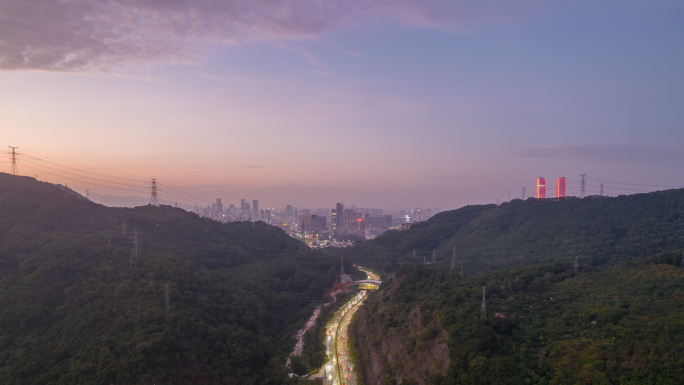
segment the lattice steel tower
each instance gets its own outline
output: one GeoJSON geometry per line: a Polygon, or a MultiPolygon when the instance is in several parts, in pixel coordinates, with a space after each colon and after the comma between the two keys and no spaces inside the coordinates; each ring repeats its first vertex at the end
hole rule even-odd
{"type": "Polygon", "coordinates": [[[16,162],[16,149],[19,148],[18,147],[8,146],[12,150],[10,154],[11,166],[10,174],[13,175],[18,175],[18,170],[16,162]]]}
{"type": "Polygon", "coordinates": [[[580,198],[584,198],[585,196],[586,185],[586,181],[585,178],[587,174],[586,173],[584,174],[580,174],[581,178],[580,183],[580,198]]]}
{"type": "Polygon", "coordinates": [[[159,206],[158,195],[158,191],[157,182],[155,178],[151,178],[151,199],[150,204],[153,206],[159,206]]]}
{"type": "Polygon", "coordinates": [[[139,240],[138,231],[136,227],[134,230],[134,245],[129,263],[129,267],[132,267],[136,262],[136,258],[139,254],[139,240]]]}
{"type": "Polygon", "coordinates": [[[451,271],[454,271],[455,269],[456,252],[455,245],[453,248],[452,260],[451,267],[451,271]]]}
{"type": "Polygon", "coordinates": [[[482,297],[482,301],[481,316],[486,318],[486,309],[485,292],[486,286],[483,286],[482,297]]]}

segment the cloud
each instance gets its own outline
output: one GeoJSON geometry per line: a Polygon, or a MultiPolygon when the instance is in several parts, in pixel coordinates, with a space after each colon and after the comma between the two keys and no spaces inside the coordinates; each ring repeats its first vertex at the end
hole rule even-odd
{"type": "Polygon", "coordinates": [[[248,167],[246,168],[257,169],[263,169],[268,167],[257,165],[249,165],[245,167],[248,167]]]}
{"type": "Polygon", "coordinates": [[[453,176],[428,176],[424,178],[436,179],[440,179],[459,180],[468,180],[481,179],[482,177],[483,176],[469,175],[457,175],[453,176]]]}
{"type": "Polygon", "coordinates": [[[684,150],[680,147],[668,146],[660,144],[595,144],[591,145],[562,145],[543,148],[529,148],[510,154],[515,157],[545,159],[551,159],[600,163],[634,165],[678,165],[684,162],[684,150]]]}
{"type": "MultiPolygon", "coordinates": [[[[313,39],[330,30],[348,25],[370,16],[389,19],[411,26],[463,26],[481,17],[484,8],[495,9],[464,0],[457,1],[435,0],[351,0],[339,1],[317,0],[120,0],[0,0],[0,71],[40,70],[44,71],[102,73],[113,73],[120,69],[142,69],[164,64],[195,64],[202,60],[203,56],[222,46],[239,44],[244,42],[313,39]]],[[[325,72],[316,64],[317,58],[306,52],[301,52],[320,74],[325,72]]]]}

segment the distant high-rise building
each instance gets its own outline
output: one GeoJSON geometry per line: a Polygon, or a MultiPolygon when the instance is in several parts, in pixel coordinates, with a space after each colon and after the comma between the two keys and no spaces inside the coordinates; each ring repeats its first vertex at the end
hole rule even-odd
{"type": "Polygon", "coordinates": [[[241,199],[241,213],[244,214],[248,213],[248,207],[245,199],[241,199]]]}
{"type": "Polygon", "coordinates": [[[235,215],[235,205],[231,204],[230,203],[228,210],[228,214],[231,215],[235,215]]]}
{"type": "Polygon", "coordinates": [[[259,201],[257,200],[253,200],[252,207],[253,219],[258,219],[259,215],[259,201]]]}
{"type": "Polygon", "coordinates": [[[271,210],[267,209],[266,211],[265,209],[265,219],[267,223],[271,223],[272,220],[271,215],[271,210]]]}
{"type": "Polygon", "coordinates": [[[432,214],[431,208],[430,210],[429,207],[426,211],[427,217],[428,219],[431,218],[432,214]]]}
{"type": "Polygon", "coordinates": [[[217,214],[222,215],[223,213],[223,205],[221,201],[221,198],[217,198],[216,202],[216,206],[217,214]]]}
{"type": "Polygon", "coordinates": [[[287,205],[287,213],[286,213],[288,218],[292,217],[293,213],[292,205],[287,205]]]}
{"type": "Polygon", "coordinates": [[[341,202],[336,204],[336,208],[334,211],[335,216],[333,219],[335,225],[338,230],[342,227],[344,214],[344,206],[341,202]]]}
{"type": "Polygon", "coordinates": [[[558,200],[565,199],[566,195],[565,184],[565,177],[561,177],[563,178],[558,178],[556,181],[556,197],[558,200]]]}
{"type": "Polygon", "coordinates": [[[304,216],[309,216],[311,215],[310,210],[311,209],[302,209],[301,211],[301,215],[304,216]]]}
{"type": "Polygon", "coordinates": [[[541,178],[537,178],[536,193],[536,197],[538,200],[542,200],[546,199],[546,188],[545,179],[540,177],[541,178]]]}

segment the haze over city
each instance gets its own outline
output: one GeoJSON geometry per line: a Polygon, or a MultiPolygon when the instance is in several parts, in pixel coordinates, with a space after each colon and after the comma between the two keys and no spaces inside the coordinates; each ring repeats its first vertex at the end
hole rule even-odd
{"type": "MultiPolygon", "coordinates": [[[[335,4],[318,1],[250,2],[141,2],[99,3],[72,1],[64,3],[5,2],[0,5],[0,130],[5,144],[19,147],[18,152],[85,171],[138,180],[158,179],[161,183],[213,202],[217,197],[234,204],[242,198],[259,199],[266,206],[330,207],[341,201],[361,207],[438,207],[442,209],[507,200],[508,189],[518,199],[523,185],[532,197],[536,178],[568,178],[568,195],[579,195],[579,174],[588,172],[587,194],[599,194],[599,184],[605,180],[607,196],[683,186],[684,52],[681,48],[683,3],[678,1],[571,1],[411,2],[353,1],[335,4]]],[[[20,169],[22,175],[37,174],[39,179],[68,185],[83,194],[88,187],[94,200],[106,196],[147,196],[92,185],[34,170],[20,169]]],[[[10,170],[5,156],[2,171],[10,170]]]]}

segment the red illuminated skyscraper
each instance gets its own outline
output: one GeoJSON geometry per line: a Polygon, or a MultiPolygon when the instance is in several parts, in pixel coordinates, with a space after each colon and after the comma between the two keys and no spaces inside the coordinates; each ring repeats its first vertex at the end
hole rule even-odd
{"type": "Polygon", "coordinates": [[[556,198],[559,200],[565,199],[566,195],[565,184],[565,177],[561,177],[563,178],[558,178],[556,181],[556,198]]]}
{"type": "Polygon", "coordinates": [[[539,200],[544,200],[546,197],[546,190],[545,179],[543,178],[537,178],[536,194],[536,198],[539,200]]]}

